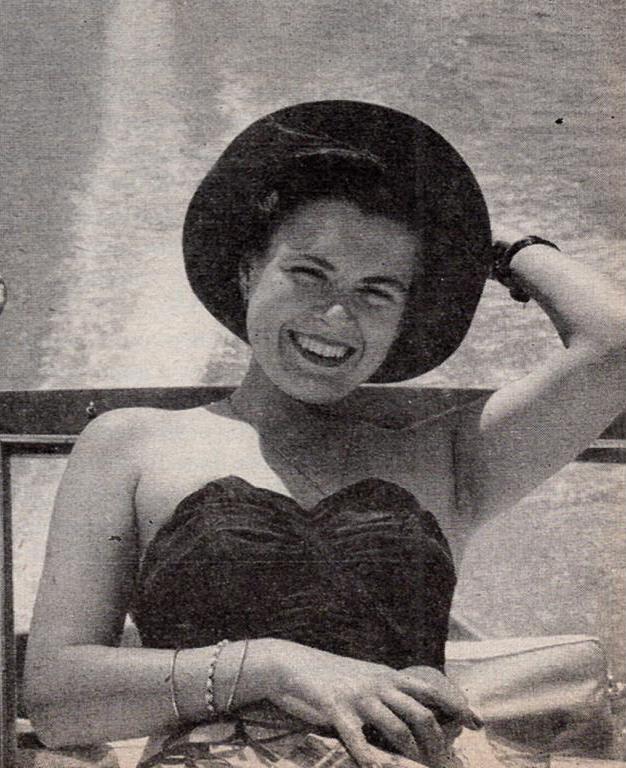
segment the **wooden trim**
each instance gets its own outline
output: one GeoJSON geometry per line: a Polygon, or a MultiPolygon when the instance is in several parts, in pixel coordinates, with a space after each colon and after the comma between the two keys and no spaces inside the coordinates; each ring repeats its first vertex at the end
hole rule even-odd
{"type": "Polygon", "coordinates": [[[11,458],[15,456],[69,454],[76,439],[76,435],[10,434],[0,434],[0,617],[1,621],[0,630],[0,766],[11,766],[15,764],[16,752],[16,722],[17,712],[16,689],[16,656],[13,603],[12,530],[11,481],[11,458]]]}
{"type": "Polygon", "coordinates": [[[0,433],[0,443],[10,447],[13,455],[21,453],[29,455],[35,453],[55,454],[56,453],[69,453],[77,439],[77,435],[60,435],[32,434],[24,435],[4,434],[0,433]]]}
{"type": "Polygon", "coordinates": [[[149,388],[15,391],[0,391],[0,432],[15,434],[78,434],[94,416],[116,408],[136,406],[175,409],[190,408],[225,397],[232,391],[233,387],[175,387],[171,388],[149,388]]]}

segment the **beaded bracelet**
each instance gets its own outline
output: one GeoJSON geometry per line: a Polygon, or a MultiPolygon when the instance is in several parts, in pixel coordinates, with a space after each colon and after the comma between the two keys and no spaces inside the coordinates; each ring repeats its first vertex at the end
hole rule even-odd
{"type": "Polygon", "coordinates": [[[215,645],[213,654],[208,665],[208,673],[205,692],[205,702],[208,714],[211,717],[215,717],[217,713],[214,700],[213,679],[216,666],[219,656],[224,647],[230,642],[226,639],[223,639],[215,645]]]}
{"type": "Polygon", "coordinates": [[[494,246],[495,255],[491,275],[495,279],[510,290],[510,294],[513,299],[520,302],[525,303],[530,300],[530,296],[527,291],[518,285],[512,272],[510,265],[514,256],[522,249],[532,245],[538,244],[547,246],[557,250],[560,250],[556,244],[538,236],[531,235],[515,242],[507,247],[501,241],[497,241],[494,246]]]}

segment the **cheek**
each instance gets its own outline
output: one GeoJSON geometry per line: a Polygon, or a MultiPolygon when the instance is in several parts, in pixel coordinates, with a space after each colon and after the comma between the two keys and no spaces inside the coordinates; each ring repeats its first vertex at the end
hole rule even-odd
{"type": "Polygon", "coordinates": [[[265,277],[253,286],[249,294],[246,319],[249,339],[252,344],[255,339],[266,339],[277,332],[286,320],[292,310],[293,296],[286,281],[281,274],[265,277]]]}
{"type": "Polygon", "coordinates": [[[371,340],[371,343],[375,344],[379,351],[383,351],[385,354],[398,335],[402,319],[403,309],[400,307],[376,314],[368,319],[368,335],[371,340]]]}

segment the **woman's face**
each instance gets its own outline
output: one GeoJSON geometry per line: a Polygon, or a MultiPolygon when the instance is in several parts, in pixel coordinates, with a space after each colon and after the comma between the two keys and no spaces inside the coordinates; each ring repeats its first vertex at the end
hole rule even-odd
{"type": "Polygon", "coordinates": [[[416,262],[417,239],[403,223],[363,213],[356,205],[337,199],[323,198],[303,205],[286,217],[272,237],[265,257],[252,268],[248,286],[247,332],[255,359],[273,383],[292,397],[306,402],[321,403],[339,400],[360,384],[368,380],[383,362],[398,331],[416,262]]]}

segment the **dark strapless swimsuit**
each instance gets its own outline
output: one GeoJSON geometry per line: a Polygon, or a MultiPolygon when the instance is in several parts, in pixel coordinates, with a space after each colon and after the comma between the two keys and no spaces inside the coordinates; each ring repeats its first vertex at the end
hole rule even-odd
{"type": "Polygon", "coordinates": [[[421,663],[443,669],[444,651],[455,577],[451,551],[434,517],[406,489],[387,481],[367,478],[321,500],[313,510],[306,511],[290,498],[232,476],[211,481],[181,501],[170,520],[160,529],[146,551],[137,580],[133,615],[145,647],[167,648],[209,646],[226,637],[232,640],[263,637],[283,638],[339,654],[386,664],[398,668],[421,663]]]}

